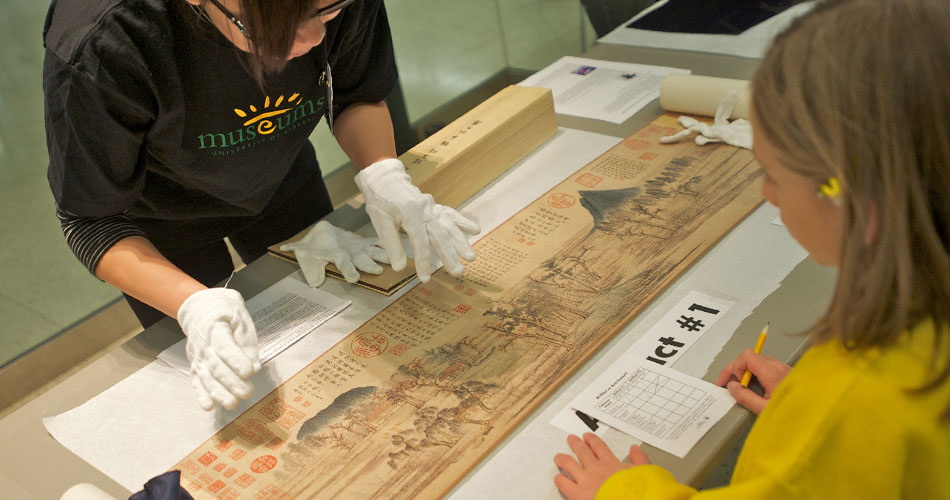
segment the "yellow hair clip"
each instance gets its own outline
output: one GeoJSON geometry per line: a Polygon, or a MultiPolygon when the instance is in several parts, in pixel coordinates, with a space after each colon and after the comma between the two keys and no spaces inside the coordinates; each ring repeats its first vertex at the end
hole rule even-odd
{"type": "Polygon", "coordinates": [[[839,180],[835,177],[830,177],[826,182],[820,185],[819,190],[819,196],[827,198],[836,203],[840,203],[839,199],[842,189],[839,180]]]}

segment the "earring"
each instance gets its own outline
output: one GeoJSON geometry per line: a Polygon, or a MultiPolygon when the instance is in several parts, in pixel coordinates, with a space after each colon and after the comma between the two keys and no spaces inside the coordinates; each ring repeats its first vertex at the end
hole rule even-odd
{"type": "Polygon", "coordinates": [[[829,177],[826,182],[819,186],[818,196],[827,198],[837,205],[840,205],[840,196],[842,189],[839,180],[835,177],[829,177]]]}

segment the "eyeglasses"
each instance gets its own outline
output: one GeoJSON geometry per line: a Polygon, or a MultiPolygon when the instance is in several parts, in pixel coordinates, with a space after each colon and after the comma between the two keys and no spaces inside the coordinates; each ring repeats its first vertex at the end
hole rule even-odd
{"type": "MultiPolygon", "coordinates": [[[[317,9],[310,19],[324,17],[334,14],[355,1],[356,0],[339,0],[324,7],[317,9]]],[[[248,30],[244,24],[217,0],[209,0],[216,8],[222,12],[244,37],[250,38],[248,30]]]]}

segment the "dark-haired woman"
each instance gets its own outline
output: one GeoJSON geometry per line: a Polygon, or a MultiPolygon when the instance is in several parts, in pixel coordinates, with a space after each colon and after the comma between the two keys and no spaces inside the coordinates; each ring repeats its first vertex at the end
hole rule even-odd
{"type": "Polygon", "coordinates": [[[356,269],[379,273],[378,261],[391,260],[395,269],[406,265],[398,234],[399,227],[409,233],[421,279],[429,279],[431,247],[454,275],[463,271],[459,258],[475,258],[463,232],[478,233],[477,225],[414,188],[395,154],[392,125],[384,100],[396,83],[396,70],[386,13],[381,0],[53,0],[44,29],[44,83],[49,160],[48,176],[67,243],[91,273],[121,290],[145,327],[166,315],[177,318],[187,338],[193,382],[201,407],[211,410],[215,403],[230,409],[253,391],[246,379],[260,369],[256,331],[239,292],[213,287],[234,270],[223,238],[248,262],[333,210],[309,136],[324,115],[342,148],[361,172],[356,178],[381,241],[365,239],[321,222],[296,253],[311,268],[307,278],[322,277],[322,266],[333,260],[352,280],[356,269]]]}

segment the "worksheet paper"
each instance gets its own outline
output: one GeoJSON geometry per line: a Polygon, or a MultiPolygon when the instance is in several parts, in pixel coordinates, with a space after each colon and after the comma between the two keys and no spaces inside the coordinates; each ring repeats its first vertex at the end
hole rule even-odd
{"type": "Polygon", "coordinates": [[[600,375],[596,382],[575,400],[574,406],[590,416],[598,419],[649,444],[682,458],[709,429],[725,415],[735,402],[726,389],[639,357],[625,358],[600,375]]]}
{"type": "MultiPolygon", "coordinates": [[[[352,301],[339,298],[318,288],[310,288],[301,278],[298,272],[284,278],[257,295],[246,301],[246,306],[251,315],[257,330],[260,352],[261,364],[266,363],[309,333],[346,308],[352,301]]],[[[186,374],[190,374],[190,364],[186,354],[186,340],[184,339],[158,354],[159,359],[186,374]]]]}
{"type": "MultiPolygon", "coordinates": [[[[697,343],[706,332],[711,330],[721,317],[726,316],[736,302],[693,290],[691,290],[635,343],[626,352],[616,364],[628,363],[632,360],[646,360],[658,365],[671,366],[688,350],[697,343]]],[[[552,420],[551,424],[567,432],[580,435],[584,432],[593,432],[602,436],[610,426],[608,422],[602,422],[579,407],[576,402],[565,408],[552,420]]]]}
{"type": "Polygon", "coordinates": [[[689,74],[690,70],[674,68],[615,62],[566,56],[522,81],[520,85],[548,88],[552,90],[557,113],[597,119],[618,123],[622,123],[659,96],[661,83],[666,75],[672,73],[689,74]]]}
{"type": "Polygon", "coordinates": [[[662,32],[637,29],[626,27],[631,23],[666,4],[668,0],[661,0],[638,14],[598,40],[598,42],[625,45],[722,54],[751,58],[762,58],[776,35],[785,29],[793,20],[807,12],[814,7],[815,2],[806,2],[792,7],[737,35],[718,35],[662,32]]]}

